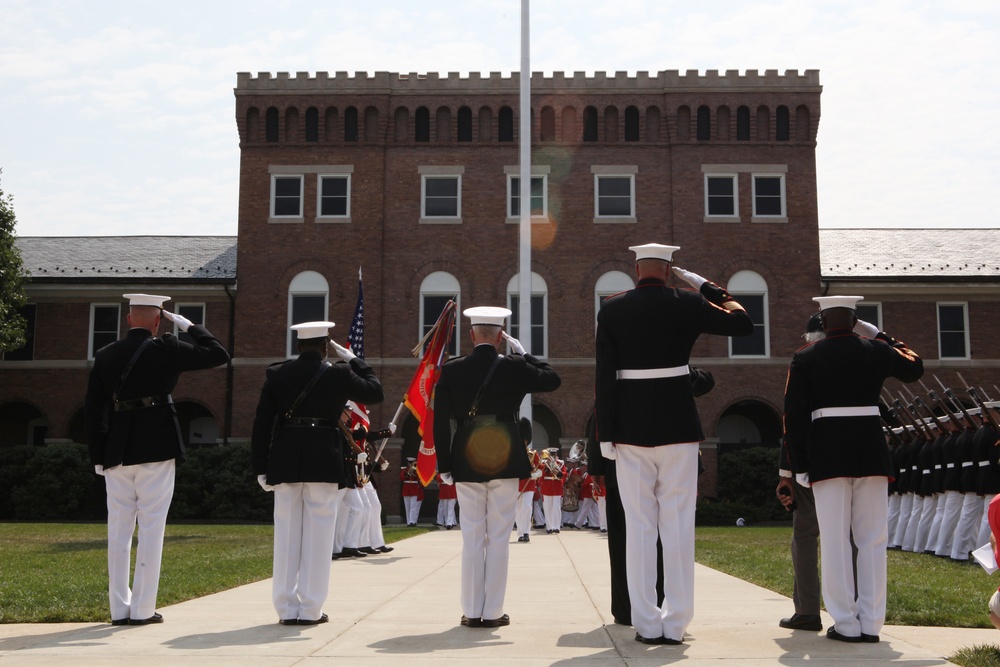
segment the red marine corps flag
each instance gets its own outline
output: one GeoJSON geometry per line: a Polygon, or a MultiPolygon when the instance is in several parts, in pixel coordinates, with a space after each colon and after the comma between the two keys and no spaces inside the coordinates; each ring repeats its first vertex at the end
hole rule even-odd
{"type": "Polygon", "coordinates": [[[416,470],[422,486],[426,486],[434,479],[436,471],[436,452],[433,437],[433,412],[431,399],[435,384],[440,374],[441,367],[447,357],[447,351],[452,336],[456,314],[456,306],[453,300],[449,300],[432,328],[414,350],[414,355],[418,355],[425,342],[429,340],[415,374],[404,397],[404,403],[419,423],[418,430],[422,438],[422,443],[418,451],[416,470]]]}

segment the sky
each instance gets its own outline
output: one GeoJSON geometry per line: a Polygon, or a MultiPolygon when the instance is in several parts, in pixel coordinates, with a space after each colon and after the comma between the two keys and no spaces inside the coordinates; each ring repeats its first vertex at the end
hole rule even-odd
{"type": "MultiPolygon", "coordinates": [[[[520,69],[521,0],[370,0],[366,2],[286,0],[170,0],[0,0],[0,189],[14,197],[18,236],[189,235],[235,235],[237,231],[239,151],[233,90],[238,72],[513,72],[520,69]]],[[[674,1],[670,0],[534,0],[530,5],[530,69],[536,72],[657,71],[666,70],[819,70],[823,88],[817,152],[820,227],[968,228],[1000,226],[991,198],[1000,173],[1000,4],[994,0],[952,0],[932,3],[895,0],[674,1]]]]}

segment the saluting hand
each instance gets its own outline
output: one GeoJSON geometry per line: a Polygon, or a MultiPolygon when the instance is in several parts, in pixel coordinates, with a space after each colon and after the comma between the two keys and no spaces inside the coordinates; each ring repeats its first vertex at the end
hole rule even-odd
{"type": "Polygon", "coordinates": [[[696,290],[700,290],[701,286],[708,280],[695,273],[690,272],[676,266],[671,268],[675,274],[690,285],[696,290]]]}
{"type": "Polygon", "coordinates": [[[179,314],[172,313],[166,310],[162,310],[163,316],[168,320],[176,324],[182,332],[186,332],[193,322],[185,317],[179,314]]]}
{"type": "Polygon", "coordinates": [[[514,354],[518,354],[522,355],[525,353],[525,349],[518,339],[510,336],[505,332],[503,332],[503,336],[506,340],[514,354]]]}
{"type": "Polygon", "coordinates": [[[356,354],[347,348],[342,346],[331,340],[330,339],[329,345],[342,360],[348,362],[356,358],[356,354]]]}

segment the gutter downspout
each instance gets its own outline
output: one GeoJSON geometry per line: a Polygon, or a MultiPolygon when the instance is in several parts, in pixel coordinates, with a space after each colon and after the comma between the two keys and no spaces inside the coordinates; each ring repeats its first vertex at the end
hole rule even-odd
{"type": "Polygon", "coordinates": [[[234,375],[232,359],[234,353],[235,329],[235,296],[230,291],[228,284],[223,284],[225,291],[230,301],[229,333],[228,340],[228,344],[230,359],[227,363],[226,377],[224,425],[223,436],[223,445],[229,444],[229,438],[231,437],[233,402],[233,389],[234,375]]]}

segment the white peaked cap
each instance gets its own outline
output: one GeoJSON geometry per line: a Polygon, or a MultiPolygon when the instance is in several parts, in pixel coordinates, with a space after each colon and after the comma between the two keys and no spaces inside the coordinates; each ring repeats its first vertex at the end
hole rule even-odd
{"type": "Polygon", "coordinates": [[[821,311],[836,308],[846,308],[852,310],[856,309],[857,302],[863,300],[864,296],[827,296],[823,297],[814,297],[813,300],[817,302],[821,311]]]}
{"type": "Polygon", "coordinates": [[[503,327],[505,319],[511,315],[512,311],[506,308],[498,307],[483,306],[469,308],[463,311],[463,315],[471,319],[471,325],[489,325],[503,327]]]}
{"type": "Polygon", "coordinates": [[[312,321],[298,324],[291,326],[291,330],[296,331],[298,340],[321,338],[328,337],[329,329],[335,326],[334,322],[322,321],[312,321]]]}
{"type": "Polygon", "coordinates": [[[163,303],[170,300],[169,296],[143,294],[138,293],[132,294],[124,294],[123,297],[128,300],[130,306],[149,306],[158,308],[162,308],[163,303]]]}
{"type": "Polygon", "coordinates": [[[668,262],[672,262],[672,254],[681,247],[665,245],[654,243],[643,244],[645,245],[630,246],[628,249],[636,253],[636,261],[644,259],[658,259],[668,262]]]}

